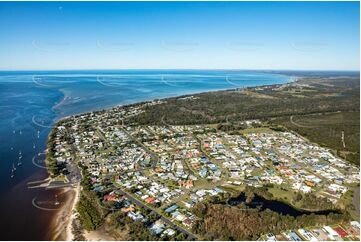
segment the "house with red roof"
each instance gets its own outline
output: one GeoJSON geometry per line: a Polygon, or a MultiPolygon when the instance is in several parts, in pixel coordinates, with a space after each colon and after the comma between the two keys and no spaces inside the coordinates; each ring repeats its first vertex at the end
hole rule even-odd
{"type": "Polygon", "coordinates": [[[344,229],[340,227],[335,227],[337,228],[333,228],[341,238],[348,236],[348,234],[344,229]]]}
{"type": "Polygon", "coordinates": [[[103,197],[103,200],[106,201],[118,201],[118,198],[114,192],[112,192],[108,194],[103,197]]]}
{"type": "Polygon", "coordinates": [[[145,199],[145,202],[150,203],[154,203],[155,199],[156,198],[150,197],[149,197],[145,199]]]}

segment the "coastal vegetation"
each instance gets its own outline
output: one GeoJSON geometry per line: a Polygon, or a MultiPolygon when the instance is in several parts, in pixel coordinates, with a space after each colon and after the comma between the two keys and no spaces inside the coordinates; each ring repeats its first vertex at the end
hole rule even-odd
{"type": "Polygon", "coordinates": [[[89,181],[89,175],[87,171],[84,167],[82,167],[83,179],[81,183],[83,189],[81,191],[80,198],[76,207],[79,214],[79,219],[83,228],[89,231],[96,229],[103,224],[105,216],[105,212],[104,212],[102,207],[101,207],[98,195],[92,190],[89,181]]]}
{"type": "Polygon", "coordinates": [[[47,152],[45,163],[49,172],[51,177],[53,178],[57,177],[62,174],[67,172],[66,169],[66,164],[64,159],[64,161],[60,161],[55,159],[55,152],[57,144],[57,139],[59,140],[63,140],[68,141],[72,143],[72,141],[70,137],[64,129],[62,132],[58,132],[57,128],[63,125],[64,125],[68,128],[65,121],[64,120],[60,120],[54,127],[51,131],[48,137],[47,146],[46,152],[47,152]],[[56,137],[56,136],[60,134],[60,136],[56,137]]]}
{"type": "Polygon", "coordinates": [[[55,177],[59,175],[62,167],[58,164],[54,158],[55,142],[56,129],[52,129],[49,135],[47,145],[47,154],[46,163],[48,171],[49,172],[51,177],[55,177]]]}
{"type": "Polygon", "coordinates": [[[79,218],[79,216],[77,216],[72,222],[72,228],[73,240],[76,241],[84,241],[87,239],[84,236],[84,229],[81,222],[79,218]]]}
{"type": "Polygon", "coordinates": [[[103,222],[104,217],[104,213],[101,208],[97,201],[99,199],[95,193],[91,191],[87,190],[83,190],[80,197],[79,201],[77,205],[77,211],[79,212],[82,225],[86,230],[94,230],[98,228],[103,222]]]}

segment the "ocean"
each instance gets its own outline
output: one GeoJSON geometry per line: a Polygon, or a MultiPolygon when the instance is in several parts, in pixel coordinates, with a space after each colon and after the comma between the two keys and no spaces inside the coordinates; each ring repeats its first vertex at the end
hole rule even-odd
{"type": "Polygon", "coordinates": [[[61,204],[61,197],[57,198],[55,190],[35,189],[28,189],[28,183],[46,178],[47,174],[43,161],[47,138],[52,126],[57,120],[70,115],[107,108],[117,105],[127,104],[154,99],[211,91],[265,85],[286,83],[294,80],[291,75],[252,71],[167,70],[97,71],[0,71],[0,180],[0,188],[1,240],[50,240],[52,235],[50,224],[56,211],[53,204],[58,198],[61,204]],[[17,169],[11,178],[13,168],[17,169]]]}

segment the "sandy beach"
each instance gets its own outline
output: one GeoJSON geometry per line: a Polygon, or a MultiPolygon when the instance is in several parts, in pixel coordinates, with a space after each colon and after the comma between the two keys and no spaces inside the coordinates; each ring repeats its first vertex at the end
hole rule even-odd
{"type": "Polygon", "coordinates": [[[55,216],[53,223],[53,236],[52,240],[60,240],[69,241],[73,240],[72,226],[72,222],[76,215],[75,206],[79,200],[80,194],[80,184],[73,188],[65,188],[63,192],[66,193],[67,198],[63,205],[55,216]]]}
{"type": "MultiPolygon", "coordinates": [[[[77,212],[76,211],[76,204],[78,203],[80,196],[80,188],[81,190],[80,184],[73,188],[65,188],[63,193],[66,193],[67,198],[63,205],[55,216],[53,223],[53,233],[52,231],[53,236],[52,240],[68,241],[72,241],[74,239],[74,235],[72,229],[72,222],[76,217],[77,212]]],[[[84,236],[86,241],[110,241],[115,239],[103,231],[84,231],[84,236]]]]}
{"type": "Polygon", "coordinates": [[[115,238],[111,236],[103,232],[105,231],[84,231],[84,237],[85,237],[87,241],[114,241],[115,239],[115,238]]]}

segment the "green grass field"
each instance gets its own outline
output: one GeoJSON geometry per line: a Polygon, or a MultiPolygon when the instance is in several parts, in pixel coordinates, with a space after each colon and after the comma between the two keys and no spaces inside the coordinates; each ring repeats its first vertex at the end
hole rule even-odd
{"type": "Polygon", "coordinates": [[[285,191],[276,186],[275,186],[271,188],[268,188],[268,191],[273,195],[275,199],[280,200],[287,202],[291,204],[292,203],[293,193],[292,191],[285,191]]]}

